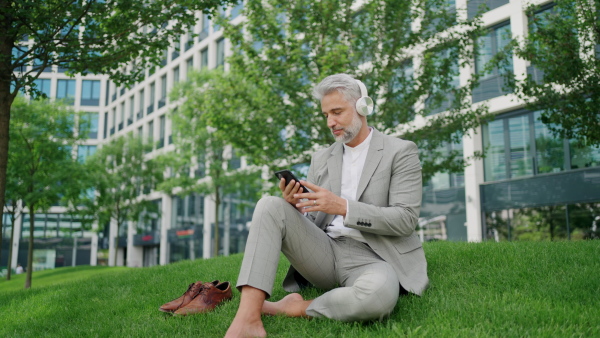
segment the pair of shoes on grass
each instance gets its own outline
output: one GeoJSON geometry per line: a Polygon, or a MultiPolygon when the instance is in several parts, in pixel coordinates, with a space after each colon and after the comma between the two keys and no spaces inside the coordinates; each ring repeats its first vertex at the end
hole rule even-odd
{"type": "Polygon", "coordinates": [[[198,281],[189,285],[187,290],[182,296],[163,305],[159,309],[160,311],[182,316],[206,312],[213,310],[218,305],[224,301],[232,298],[232,292],[230,282],[219,282],[219,280],[214,281],[205,283],[201,281],[198,281]]]}

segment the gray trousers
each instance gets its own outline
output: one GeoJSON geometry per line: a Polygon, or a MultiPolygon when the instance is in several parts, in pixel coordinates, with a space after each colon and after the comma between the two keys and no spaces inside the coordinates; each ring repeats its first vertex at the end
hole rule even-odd
{"type": "Polygon", "coordinates": [[[392,311],[398,300],[400,289],[398,278],[391,265],[382,260],[368,245],[350,238],[342,238],[333,239],[283,199],[269,196],[261,199],[255,209],[238,280],[237,287],[248,285],[264,291],[269,298],[272,292],[281,251],[285,255],[297,271],[316,287],[322,289],[331,290],[313,300],[306,312],[310,317],[325,317],[343,321],[358,321],[380,319],[387,316],[392,311]]]}

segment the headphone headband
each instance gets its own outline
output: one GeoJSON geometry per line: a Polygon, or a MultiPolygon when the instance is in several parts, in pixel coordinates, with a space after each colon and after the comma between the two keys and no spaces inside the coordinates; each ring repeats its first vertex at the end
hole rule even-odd
{"type": "Polygon", "coordinates": [[[355,79],[359,87],[361,93],[361,97],[365,97],[369,95],[368,94],[366,87],[363,82],[357,79],[355,79]]]}

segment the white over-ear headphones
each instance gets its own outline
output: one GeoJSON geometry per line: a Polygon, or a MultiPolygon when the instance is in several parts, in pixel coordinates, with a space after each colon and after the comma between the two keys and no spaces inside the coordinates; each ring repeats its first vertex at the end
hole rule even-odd
{"type": "Polygon", "coordinates": [[[368,95],[367,89],[363,82],[359,80],[355,79],[360,89],[361,96],[356,102],[356,110],[360,115],[365,116],[372,114],[374,109],[374,103],[372,99],[368,95]]]}

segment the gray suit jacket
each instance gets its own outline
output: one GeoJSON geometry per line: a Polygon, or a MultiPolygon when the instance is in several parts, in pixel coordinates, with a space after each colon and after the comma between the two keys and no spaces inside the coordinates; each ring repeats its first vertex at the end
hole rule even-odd
{"type": "MultiPolygon", "coordinates": [[[[373,128],[373,134],[363,171],[359,182],[356,201],[349,201],[348,205],[349,209],[343,225],[360,230],[368,244],[379,256],[392,265],[403,288],[419,295],[428,287],[427,264],[420,240],[414,231],[418,223],[422,194],[422,183],[421,168],[416,145],[412,142],[385,135],[373,128]]],[[[343,145],[337,142],[328,148],[317,152],[313,155],[307,181],[329,190],[339,196],[341,192],[343,145]]],[[[319,228],[325,229],[335,216],[321,212],[313,212],[308,215],[319,228]]],[[[288,291],[296,291],[299,285],[295,281],[295,271],[292,266],[284,282],[284,288],[288,291]]]]}

